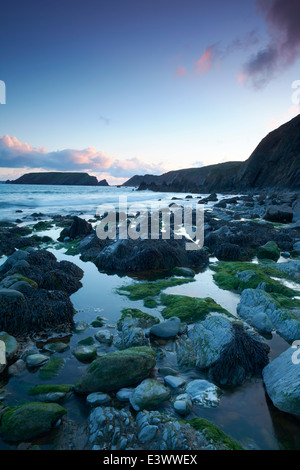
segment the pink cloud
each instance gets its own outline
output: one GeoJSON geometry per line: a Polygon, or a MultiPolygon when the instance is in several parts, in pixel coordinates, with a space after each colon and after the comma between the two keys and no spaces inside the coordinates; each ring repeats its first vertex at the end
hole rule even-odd
{"type": "Polygon", "coordinates": [[[10,169],[11,174],[13,169],[22,169],[27,172],[32,170],[39,171],[83,171],[100,173],[105,172],[116,179],[121,178],[128,178],[136,174],[142,174],[149,173],[160,174],[165,171],[164,165],[160,164],[148,163],[137,157],[129,158],[122,160],[106,154],[102,150],[98,150],[94,147],[90,147],[81,150],[73,149],[66,149],[53,152],[48,152],[44,147],[34,148],[30,144],[20,141],[15,137],[6,136],[0,137],[0,162],[2,168],[10,169]]]}
{"type": "Polygon", "coordinates": [[[213,50],[212,46],[209,46],[204,52],[200,58],[195,64],[196,74],[198,75],[202,75],[208,72],[212,67],[214,58],[213,55],[213,50]]]}
{"type": "Polygon", "coordinates": [[[174,74],[176,76],[185,76],[187,73],[185,67],[179,66],[174,74]]]}

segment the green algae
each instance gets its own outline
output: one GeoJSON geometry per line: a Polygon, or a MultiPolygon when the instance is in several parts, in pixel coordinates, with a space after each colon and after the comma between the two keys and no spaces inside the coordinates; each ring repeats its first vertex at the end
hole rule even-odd
{"type": "Polygon", "coordinates": [[[161,301],[165,308],[161,311],[162,316],[166,319],[176,316],[182,321],[191,323],[197,321],[202,320],[211,312],[216,312],[223,313],[231,317],[233,316],[225,309],[218,304],[211,298],[200,298],[178,295],[173,295],[161,294],[161,301]]]}
{"type": "Polygon", "coordinates": [[[298,294],[296,291],[283,285],[278,281],[271,278],[274,277],[285,279],[291,277],[270,265],[240,262],[220,262],[216,265],[210,265],[211,269],[215,271],[213,278],[216,283],[221,289],[228,290],[235,292],[242,292],[243,290],[248,288],[255,289],[261,284],[265,284],[265,290],[270,293],[274,293],[282,295],[286,297],[292,297],[298,294]]]}
{"type": "Polygon", "coordinates": [[[28,390],[29,395],[36,395],[52,393],[68,393],[72,390],[72,386],[68,385],[60,385],[48,384],[46,385],[37,385],[29,389],[29,392],[28,390]]]}
{"type": "Polygon", "coordinates": [[[196,418],[185,422],[189,424],[196,430],[202,433],[205,437],[207,439],[211,441],[218,446],[225,450],[244,450],[241,445],[226,434],[217,426],[211,422],[203,418],[196,418]]]}
{"type": "Polygon", "coordinates": [[[195,281],[192,279],[186,279],[172,278],[168,280],[164,280],[149,282],[144,282],[122,287],[116,290],[119,294],[128,296],[130,300],[141,300],[158,296],[161,291],[169,287],[172,287],[195,281]]]}
{"type": "Polygon", "coordinates": [[[50,361],[47,364],[40,368],[39,373],[39,378],[43,380],[48,380],[58,376],[64,366],[65,362],[64,358],[51,357],[50,361]]]}
{"type": "Polygon", "coordinates": [[[278,260],[280,256],[280,251],[277,244],[272,241],[268,241],[265,245],[261,246],[257,249],[257,257],[260,259],[270,259],[274,261],[278,260]]]}
{"type": "Polygon", "coordinates": [[[147,308],[156,308],[158,305],[157,301],[154,299],[150,297],[146,297],[144,300],[144,306],[147,308]]]}
{"type": "Polygon", "coordinates": [[[48,432],[67,411],[59,405],[54,403],[48,403],[32,402],[20,406],[7,408],[2,417],[1,422],[1,435],[4,440],[13,442],[24,441],[30,439],[48,432]]]}
{"type": "Polygon", "coordinates": [[[138,309],[134,308],[125,308],[123,309],[122,310],[122,315],[120,319],[118,320],[117,325],[118,330],[120,330],[122,325],[122,321],[123,321],[125,317],[130,316],[134,319],[137,320],[137,326],[141,328],[149,328],[155,324],[159,323],[159,319],[158,318],[153,316],[138,309]]]}

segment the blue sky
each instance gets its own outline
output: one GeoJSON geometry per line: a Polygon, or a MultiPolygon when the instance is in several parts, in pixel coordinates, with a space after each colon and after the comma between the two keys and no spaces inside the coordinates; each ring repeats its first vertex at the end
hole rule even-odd
{"type": "Polygon", "coordinates": [[[159,0],[59,1],[13,0],[1,6],[0,46],[1,50],[0,79],[6,83],[6,105],[0,105],[0,179],[14,178],[28,171],[87,171],[116,185],[135,174],[154,173],[233,160],[245,160],[265,135],[299,113],[299,105],[292,102],[292,83],[300,78],[300,34],[298,30],[299,0],[159,0]]]}

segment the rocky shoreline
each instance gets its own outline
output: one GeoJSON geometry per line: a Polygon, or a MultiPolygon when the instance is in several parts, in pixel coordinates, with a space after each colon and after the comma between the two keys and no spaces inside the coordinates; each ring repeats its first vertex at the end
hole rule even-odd
{"type": "Polygon", "coordinates": [[[0,340],[5,342],[7,363],[0,368],[0,434],[3,444],[9,448],[42,448],[48,437],[53,449],[102,449],[199,450],[252,448],[231,438],[212,422],[193,414],[193,410],[217,408],[227,388],[233,390],[255,379],[263,381],[267,395],[277,409],[300,419],[300,366],[293,362],[297,350],[293,342],[300,340],[300,202],[299,193],[266,194],[190,196],[195,203],[203,204],[205,209],[204,248],[194,252],[185,251],[184,240],[100,240],[96,234],[97,218],[86,220],[76,216],[54,216],[50,218],[37,213],[13,223],[2,221],[0,225],[0,255],[5,257],[0,267],[0,340]],[[120,311],[118,323],[110,326],[100,315],[91,324],[77,322],[71,296],[82,287],[83,270],[71,261],[58,261],[53,253],[54,249],[64,249],[67,255],[78,255],[83,262],[92,262],[102,272],[131,278],[132,282],[119,288],[117,294],[127,299],[131,307],[120,311]],[[240,298],[235,316],[209,296],[204,298],[169,294],[165,289],[193,284],[195,273],[204,273],[208,266],[213,272],[214,283],[221,289],[238,294],[240,298]],[[270,362],[270,349],[267,339],[275,333],[286,342],[286,351],[270,362]],[[30,379],[16,402],[4,392],[11,382],[18,384],[29,372],[30,379]],[[78,421],[67,414],[69,401],[76,407],[84,407],[86,419],[78,421]],[[71,364],[75,375],[67,374],[67,382],[63,382],[65,364],[71,364]],[[54,240],[46,234],[52,228],[58,233],[54,240]],[[184,372],[186,368],[194,372],[189,380],[184,372]],[[207,208],[207,203],[214,201],[213,208],[207,208]],[[172,367],[165,359],[172,356],[172,367]],[[147,311],[140,310],[140,301],[147,311]]]}

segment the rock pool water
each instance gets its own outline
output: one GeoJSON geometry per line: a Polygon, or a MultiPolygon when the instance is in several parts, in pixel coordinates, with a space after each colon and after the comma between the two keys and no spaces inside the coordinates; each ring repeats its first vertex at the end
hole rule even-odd
{"type": "MultiPolygon", "coordinates": [[[[277,410],[267,396],[261,379],[253,379],[234,389],[224,389],[221,398],[219,407],[205,408],[195,405],[187,418],[202,417],[212,421],[246,448],[259,449],[300,449],[300,421],[293,417],[277,410]]],[[[132,278],[127,276],[109,275],[99,272],[93,263],[81,261],[78,255],[71,257],[65,254],[65,250],[49,249],[60,260],[70,260],[84,270],[81,288],[70,297],[77,312],[74,319],[76,323],[82,321],[90,323],[99,316],[105,318],[105,328],[110,330],[113,335],[117,335],[116,324],[120,317],[122,309],[131,307],[138,308],[152,315],[156,315],[161,319],[160,311],[162,307],[151,309],[145,308],[142,301],[133,301],[115,291],[120,287],[141,280],[140,275],[132,278]]],[[[218,288],[213,279],[213,271],[208,267],[204,272],[197,273],[194,282],[166,289],[164,293],[186,295],[196,297],[211,297],[235,316],[240,296],[218,288]]],[[[95,335],[98,329],[88,326],[84,331],[59,339],[70,344],[70,349],[58,355],[65,360],[61,373],[46,382],[54,384],[73,384],[81,376],[87,365],[78,361],[71,352],[82,339],[95,335]]],[[[7,393],[4,403],[13,406],[33,400],[28,391],[33,385],[46,383],[39,377],[38,370],[26,370],[18,376],[12,377],[3,385],[7,393]]],[[[90,409],[85,402],[85,398],[73,394],[63,404],[72,420],[82,423],[87,419],[90,409]]],[[[156,367],[177,367],[174,341],[162,342],[160,346],[166,356],[158,360],[156,367]]],[[[276,334],[266,340],[271,347],[270,357],[271,361],[287,348],[288,344],[276,334]]],[[[206,377],[204,373],[193,368],[182,368],[179,375],[189,381],[206,377]]],[[[33,440],[44,449],[50,449],[56,434],[55,430],[46,436],[33,440]]],[[[159,408],[171,416],[179,418],[170,402],[165,402],[159,408]]],[[[0,440],[0,449],[12,449],[16,447],[0,440]]],[[[106,344],[100,344],[100,350],[105,353],[112,350],[106,344]]],[[[162,275],[161,273],[152,274],[147,277],[151,280],[162,275]]],[[[42,342],[37,345],[42,348],[42,342]]]]}

